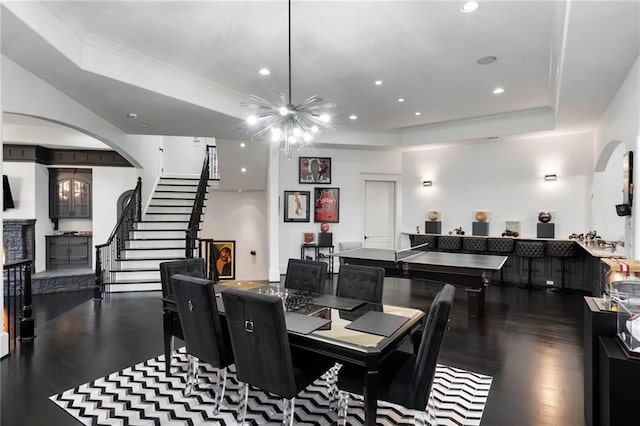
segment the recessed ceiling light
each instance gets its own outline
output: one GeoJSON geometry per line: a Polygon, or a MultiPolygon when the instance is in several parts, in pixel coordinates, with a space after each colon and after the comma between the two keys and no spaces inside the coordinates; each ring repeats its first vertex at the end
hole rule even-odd
{"type": "Polygon", "coordinates": [[[350,115],[349,118],[350,120],[354,120],[358,119],[358,116],[354,114],[350,115]]]}
{"type": "Polygon", "coordinates": [[[474,11],[478,9],[479,5],[479,3],[475,1],[468,1],[462,6],[461,11],[465,13],[473,12],[474,11]]]}
{"type": "Polygon", "coordinates": [[[266,68],[262,68],[258,71],[260,75],[266,76],[271,74],[270,70],[266,68]]]}
{"type": "Polygon", "coordinates": [[[404,98],[400,98],[399,97],[398,102],[403,102],[406,100],[404,98]]]}
{"type": "Polygon", "coordinates": [[[242,192],[242,189],[238,189],[237,192],[242,192]]]}
{"type": "Polygon", "coordinates": [[[379,86],[382,85],[382,81],[380,80],[376,80],[375,83],[375,85],[379,86]]]}
{"type": "Polygon", "coordinates": [[[137,113],[128,113],[127,116],[128,119],[137,119],[138,115],[137,113]]]}
{"type": "Polygon", "coordinates": [[[417,111],[419,112],[415,112],[416,117],[417,116],[420,116],[421,114],[421,112],[417,111]]]}
{"type": "Polygon", "coordinates": [[[246,172],[246,168],[242,167],[244,168],[241,168],[241,172],[245,173],[246,172]]]}
{"type": "Polygon", "coordinates": [[[502,94],[504,92],[504,88],[498,87],[494,89],[492,93],[495,94],[502,94]]]}
{"type": "Polygon", "coordinates": [[[243,148],[247,145],[243,142],[240,144],[241,148],[243,148]]]}
{"type": "Polygon", "coordinates": [[[497,57],[493,56],[486,56],[477,60],[477,63],[481,65],[485,65],[490,64],[496,61],[497,61],[497,57]]]}

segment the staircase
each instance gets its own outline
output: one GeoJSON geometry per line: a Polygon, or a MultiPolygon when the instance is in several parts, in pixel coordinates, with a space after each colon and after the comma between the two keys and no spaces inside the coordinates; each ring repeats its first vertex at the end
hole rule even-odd
{"type": "MultiPolygon", "coordinates": [[[[111,280],[108,284],[110,292],[146,291],[161,290],[159,264],[163,262],[185,258],[185,233],[187,229],[198,186],[198,179],[170,178],[161,178],[154,192],[149,206],[144,216],[144,220],[136,223],[129,235],[129,239],[115,263],[115,268],[111,270],[111,280]]],[[[199,222],[202,223],[202,215],[199,222]]]]}

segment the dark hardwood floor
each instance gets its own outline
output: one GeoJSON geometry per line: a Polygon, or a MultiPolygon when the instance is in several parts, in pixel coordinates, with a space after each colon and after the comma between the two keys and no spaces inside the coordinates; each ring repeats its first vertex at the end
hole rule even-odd
{"type": "MultiPolygon", "coordinates": [[[[583,298],[580,294],[557,294],[545,291],[530,291],[492,286],[487,291],[485,315],[482,319],[468,319],[464,290],[458,289],[449,330],[439,359],[441,363],[493,376],[493,382],[481,424],[490,426],[517,425],[550,425],[567,426],[583,424],[582,309],[583,298]]],[[[49,396],[163,353],[160,293],[114,294],[100,304],[92,303],[90,291],[33,297],[37,336],[33,345],[18,344],[12,355],[1,361],[1,426],[28,425],[72,425],[77,423],[62,410],[48,400],[49,396]]],[[[383,302],[427,310],[440,285],[402,279],[386,278],[383,302]]]]}

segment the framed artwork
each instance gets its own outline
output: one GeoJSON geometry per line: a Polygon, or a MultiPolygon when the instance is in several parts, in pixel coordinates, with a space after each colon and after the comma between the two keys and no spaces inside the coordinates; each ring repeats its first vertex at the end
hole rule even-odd
{"type": "Polygon", "coordinates": [[[284,191],[284,222],[310,222],[310,191],[284,191]]]}
{"type": "Polygon", "coordinates": [[[214,248],[213,252],[214,256],[214,265],[218,278],[222,280],[235,280],[235,241],[214,241],[213,244],[214,248]]]}
{"type": "Polygon", "coordinates": [[[315,222],[339,223],[339,188],[327,188],[321,187],[314,189],[315,210],[314,221],[315,222]]]}
{"type": "Polygon", "coordinates": [[[331,158],[325,157],[299,157],[299,184],[331,184],[331,158]]]}

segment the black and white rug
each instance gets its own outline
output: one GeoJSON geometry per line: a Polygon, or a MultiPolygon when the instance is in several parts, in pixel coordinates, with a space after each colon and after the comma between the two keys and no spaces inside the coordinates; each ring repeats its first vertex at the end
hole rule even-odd
{"type": "MultiPolygon", "coordinates": [[[[189,397],[183,397],[182,393],[185,383],[187,359],[183,348],[174,355],[172,366],[172,377],[165,374],[164,354],[149,360],[50,397],[51,400],[85,425],[236,425],[235,413],[240,385],[234,374],[229,372],[223,407],[215,417],[212,413],[212,398],[203,385],[189,397]]],[[[492,377],[438,364],[433,389],[435,400],[435,412],[438,425],[479,425],[492,381],[492,377]]],[[[337,423],[336,413],[329,410],[326,384],[320,379],[300,393],[296,399],[295,412],[296,425],[333,425],[337,423]]],[[[253,388],[249,392],[248,417],[253,425],[276,425],[282,422],[281,402],[277,397],[253,388]]],[[[413,425],[413,411],[380,401],[377,414],[378,424],[387,425],[413,425]]],[[[357,397],[350,400],[347,425],[363,425],[364,415],[362,402],[357,397]]],[[[201,364],[200,383],[206,383],[213,374],[213,370],[205,363],[201,364]]]]}

